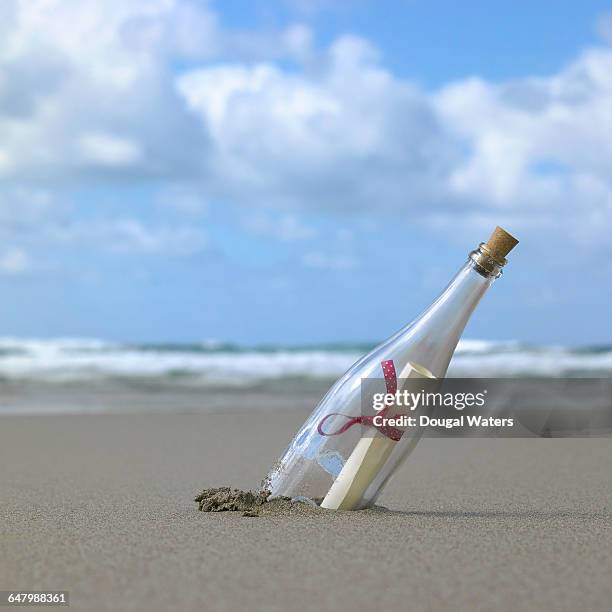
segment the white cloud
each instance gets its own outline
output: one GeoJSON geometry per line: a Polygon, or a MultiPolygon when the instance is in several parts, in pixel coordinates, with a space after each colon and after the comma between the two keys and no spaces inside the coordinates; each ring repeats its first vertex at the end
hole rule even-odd
{"type": "Polygon", "coordinates": [[[588,49],[562,71],[548,78],[528,78],[497,84],[471,79],[446,86],[436,97],[436,105],[449,131],[462,141],[469,152],[450,175],[449,185],[454,196],[476,202],[482,211],[487,209],[512,215],[519,221],[529,215],[544,217],[561,225],[575,238],[585,231],[591,232],[597,224],[612,225],[612,77],[612,49],[588,49]]]}
{"type": "Polygon", "coordinates": [[[111,253],[177,256],[190,256],[203,250],[207,245],[207,239],[204,231],[200,228],[189,225],[178,225],[146,224],[137,219],[129,217],[122,217],[110,220],[102,218],[81,222],[52,226],[46,232],[46,240],[57,245],[76,245],[82,248],[111,253]]]}
{"type": "Polygon", "coordinates": [[[132,165],[142,160],[142,152],[138,144],[130,140],[109,134],[99,133],[90,133],[82,136],[79,142],[79,147],[84,161],[94,164],[99,164],[103,166],[127,166],[132,165]]]}
{"type": "Polygon", "coordinates": [[[119,219],[109,226],[101,226],[102,235],[107,233],[114,243],[114,249],[119,252],[137,252],[159,254],[190,255],[202,250],[206,244],[205,234],[199,229],[188,226],[146,226],[134,219],[119,219]]]}
{"type": "Polygon", "coordinates": [[[216,14],[203,2],[191,0],[84,0],[69,4],[62,0],[5,0],[0,18],[0,178],[15,180],[78,180],[85,171],[91,179],[97,169],[106,180],[115,177],[125,180],[127,171],[137,179],[144,177],[180,178],[205,176],[208,147],[207,129],[195,119],[174,87],[176,63],[208,62],[220,58],[288,58],[303,62],[311,55],[312,33],[304,25],[292,24],[285,29],[264,32],[228,30],[222,27],[216,14]]]}
{"type": "Polygon", "coordinates": [[[317,70],[297,72],[284,71],[272,64],[222,65],[196,70],[180,78],[177,86],[189,105],[201,118],[211,137],[212,191],[242,202],[329,209],[370,209],[375,206],[387,211],[410,210],[439,227],[478,216],[486,225],[506,218],[515,228],[561,218],[576,240],[602,223],[611,226],[612,162],[612,50],[605,48],[586,50],[569,67],[547,78],[527,78],[495,84],[478,79],[461,80],[429,95],[381,68],[376,50],[361,39],[345,36],[331,46],[317,70]]]}
{"type": "Polygon", "coordinates": [[[15,248],[7,251],[0,255],[0,274],[8,276],[19,276],[29,271],[31,267],[31,262],[29,256],[23,250],[15,248]]]}
{"type": "Polygon", "coordinates": [[[351,210],[370,207],[376,203],[389,209],[416,205],[423,200],[441,199],[456,154],[454,144],[442,130],[428,98],[414,86],[396,78],[380,66],[376,50],[363,39],[347,36],[336,41],[327,52],[318,68],[297,73],[283,70],[269,62],[252,66],[229,64],[194,70],[178,79],[178,88],[191,109],[199,115],[210,136],[211,190],[240,202],[351,210]]]}
{"type": "MultiPolygon", "coordinates": [[[[32,218],[48,219],[57,185],[81,185],[83,181],[120,180],[122,185],[154,179],[161,185],[196,184],[196,197],[175,198],[190,215],[203,203],[229,202],[252,208],[277,209],[282,223],[274,227],[253,215],[252,230],[284,240],[306,239],[310,230],[298,222],[298,211],[313,208],[326,212],[375,210],[419,219],[441,229],[472,219],[484,224],[506,218],[514,227],[561,220],[568,235],[582,244],[606,242],[612,219],[612,49],[607,46],[585,50],[569,65],[551,76],[494,83],[475,78],[455,82],[430,93],[385,69],[377,49],[361,37],[343,35],[326,48],[317,48],[311,29],[299,23],[283,29],[257,32],[228,30],[206,3],[187,0],[83,0],[75,4],[59,0],[11,0],[0,8],[0,176],[6,185],[27,185],[33,200],[18,211],[15,194],[0,193],[0,231],[8,231],[32,218]]],[[[120,235],[141,252],[157,252],[158,246],[202,241],[185,233],[189,227],[109,218],[93,221],[92,233],[120,235]]],[[[602,18],[599,28],[606,37],[609,18],[602,18]]],[[[302,7],[321,6],[307,1],[302,7]]]]}
{"type": "Polygon", "coordinates": [[[13,3],[14,11],[7,19],[5,35],[0,38],[0,113],[0,173],[5,179],[58,181],[73,176],[77,181],[85,167],[89,173],[97,168],[107,177],[129,163],[136,174],[157,175],[179,170],[183,165],[189,167],[191,156],[179,144],[184,140],[201,149],[205,146],[205,137],[185,113],[181,101],[173,94],[171,74],[168,69],[170,59],[160,41],[152,39],[146,48],[139,47],[134,41],[139,20],[152,20],[177,28],[177,3],[164,0],[111,0],[102,3],[95,0],[86,0],[68,4],[60,0],[29,1],[21,0],[13,3]]]}
{"type": "Polygon", "coordinates": [[[246,230],[257,235],[274,238],[283,242],[295,242],[309,240],[315,237],[317,233],[313,228],[306,225],[296,215],[288,214],[269,216],[260,214],[245,218],[243,224],[246,230]]]}

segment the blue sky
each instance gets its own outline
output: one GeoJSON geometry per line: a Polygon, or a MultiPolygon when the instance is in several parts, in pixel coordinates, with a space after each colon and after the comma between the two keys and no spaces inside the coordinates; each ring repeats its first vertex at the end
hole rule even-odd
{"type": "Polygon", "coordinates": [[[603,2],[387,2],[312,0],[207,3],[193,0],[7,1],[0,8],[0,292],[0,336],[84,336],[133,341],[196,341],[210,338],[245,343],[302,343],[373,340],[384,337],[412,318],[436,296],[472,249],[499,223],[522,239],[505,274],[481,304],[467,333],[468,337],[556,344],[611,343],[609,311],[612,272],[612,20],[603,2]]]}

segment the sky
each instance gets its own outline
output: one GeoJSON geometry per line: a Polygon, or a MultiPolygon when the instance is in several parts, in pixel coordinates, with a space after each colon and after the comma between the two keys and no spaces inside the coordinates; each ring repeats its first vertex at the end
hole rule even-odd
{"type": "Polygon", "coordinates": [[[92,337],[131,342],[194,342],[212,339],[249,344],[356,342],[382,339],[416,316],[441,291],[474,247],[499,223],[521,239],[505,272],[482,302],[465,335],[474,338],[574,345],[611,344],[612,230],[612,15],[604,2],[367,1],[299,0],[215,2],[187,0],[4,0],[0,5],[0,296],[0,335],[23,337],[92,337]]]}

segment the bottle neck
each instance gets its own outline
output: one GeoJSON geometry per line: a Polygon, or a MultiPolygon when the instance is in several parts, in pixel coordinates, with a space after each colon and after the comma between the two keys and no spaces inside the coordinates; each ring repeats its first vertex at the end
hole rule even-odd
{"type": "Polygon", "coordinates": [[[507,263],[506,259],[495,256],[487,247],[486,243],[481,243],[478,248],[470,253],[468,263],[471,261],[475,270],[482,276],[486,278],[492,277],[494,279],[498,278],[502,273],[503,266],[507,263]]]}
{"type": "Polygon", "coordinates": [[[402,332],[405,340],[408,336],[415,342],[434,376],[443,377],[459,340],[472,313],[488,289],[501,274],[502,262],[491,257],[482,246],[471,253],[467,261],[436,300],[410,325],[402,332]]]}

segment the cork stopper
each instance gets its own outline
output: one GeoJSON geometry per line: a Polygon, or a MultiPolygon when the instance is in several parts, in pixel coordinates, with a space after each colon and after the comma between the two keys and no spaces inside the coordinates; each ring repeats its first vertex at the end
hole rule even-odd
{"type": "Polygon", "coordinates": [[[506,255],[517,245],[519,241],[499,226],[497,226],[486,243],[482,246],[494,259],[504,260],[506,255]]]}

